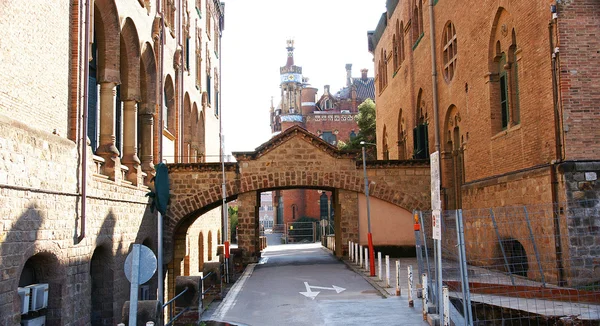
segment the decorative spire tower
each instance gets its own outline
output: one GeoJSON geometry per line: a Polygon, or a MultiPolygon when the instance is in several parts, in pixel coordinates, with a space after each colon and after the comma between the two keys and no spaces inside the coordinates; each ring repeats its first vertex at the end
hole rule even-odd
{"type": "Polygon", "coordinates": [[[301,111],[300,113],[302,82],[302,68],[294,64],[294,59],[293,55],[294,47],[294,41],[290,39],[286,41],[287,57],[286,65],[280,68],[280,73],[281,101],[280,105],[282,118],[281,122],[302,122],[301,111]],[[288,115],[293,115],[293,117],[284,118],[288,115]]]}

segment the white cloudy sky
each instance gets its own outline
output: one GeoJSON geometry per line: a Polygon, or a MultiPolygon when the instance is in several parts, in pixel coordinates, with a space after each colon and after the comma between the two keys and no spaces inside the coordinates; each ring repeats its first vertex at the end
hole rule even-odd
{"type": "Polygon", "coordinates": [[[226,152],[251,151],[270,138],[269,113],[270,102],[272,95],[276,106],[280,95],[279,82],[279,67],[286,64],[286,41],[289,37],[295,40],[295,64],[303,67],[303,75],[308,78],[311,85],[318,88],[320,97],[324,85],[331,85],[331,91],[335,92],[345,85],[345,64],[353,63],[353,77],[359,76],[362,68],[369,68],[369,77],[373,76],[373,58],[367,47],[367,31],[375,29],[381,15],[385,10],[385,0],[225,0],[225,27],[222,40],[222,107],[226,152]]]}

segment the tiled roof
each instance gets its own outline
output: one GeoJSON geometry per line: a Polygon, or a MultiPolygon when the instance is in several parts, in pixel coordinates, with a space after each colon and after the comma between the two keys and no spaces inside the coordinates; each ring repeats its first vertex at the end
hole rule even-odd
{"type": "Polygon", "coordinates": [[[375,101],[375,89],[374,78],[370,77],[372,78],[367,78],[363,80],[362,78],[353,78],[353,83],[356,87],[357,91],[357,97],[363,100],[370,98],[375,101]]]}
{"type": "MultiPolygon", "coordinates": [[[[357,92],[357,96],[359,100],[365,100],[368,98],[375,100],[375,89],[374,78],[371,77],[364,80],[361,78],[352,78],[352,83],[356,88],[357,92]]],[[[336,97],[339,99],[349,99],[351,96],[349,87],[345,87],[341,89],[341,90],[337,92],[336,97]]]]}

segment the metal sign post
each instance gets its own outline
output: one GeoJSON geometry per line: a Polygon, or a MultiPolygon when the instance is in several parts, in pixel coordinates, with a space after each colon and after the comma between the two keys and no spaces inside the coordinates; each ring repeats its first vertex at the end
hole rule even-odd
{"type": "Polygon", "coordinates": [[[153,252],[148,247],[138,244],[134,244],[132,250],[126,259],[124,269],[126,277],[131,282],[130,294],[129,325],[137,325],[138,288],[140,284],[146,283],[155,273],[157,266],[157,259],[153,252]]]}
{"type": "Polygon", "coordinates": [[[432,221],[432,231],[435,244],[435,262],[436,266],[435,271],[436,284],[435,289],[435,296],[437,309],[437,313],[440,314],[443,310],[443,301],[441,300],[442,286],[442,270],[441,237],[441,207],[440,188],[441,180],[440,175],[439,152],[438,150],[430,155],[431,191],[432,221]]]}

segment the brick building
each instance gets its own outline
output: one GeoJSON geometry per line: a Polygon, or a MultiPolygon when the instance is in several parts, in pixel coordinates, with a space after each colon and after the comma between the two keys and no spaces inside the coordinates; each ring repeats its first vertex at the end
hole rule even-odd
{"type": "MultiPolygon", "coordinates": [[[[286,65],[280,68],[281,92],[281,100],[275,109],[272,102],[270,113],[270,121],[272,134],[277,134],[295,125],[302,127],[333,145],[337,145],[339,140],[347,142],[358,133],[357,115],[359,105],[368,98],[374,99],[374,78],[367,77],[367,69],[361,70],[361,78],[352,78],[352,64],[346,64],[346,86],[336,93],[332,93],[329,85],[325,85],[322,96],[317,99],[318,90],[308,84],[308,79],[302,75],[302,67],[294,64],[294,43],[291,39],[287,43],[287,58],[286,65]]],[[[273,191],[273,204],[275,208],[274,223],[280,224],[292,222],[302,217],[307,217],[319,220],[327,217],[327,212],[331,212],[331,192],[318,190],[295,189],[273,191]]]]}
{"type": "Polygon", "coordinates": [[[561,214],[559,224],[542,227],[537,232],[554,233],[557,241],[542,249],[557,253],[556,259],[564,262],[554,282],[590,283],[600,281],[600,243],[596,241],[578,241],[578,237],[598,239],[600,216],[578,216],[573,213],[581,205],[600,206],[600,183],[597,179],[600,168],[600,115],[600,6],[596,0],[562,1],[539,0],[533,1],[499,0],[466,1],[459,7],[456,2],[444,0],[415,0],[407,1],[389,0],[375,31],[368,32],[369,51],[373,53],[376,70],[377,132],[378,157],[396,159],[428,158],[430,153],[440,150],[442,175],[441,186],[443,207],[447,209],[463,209],[558,203],[561,214]],[[585,205],[576,201],[588,199],[585,205]],[[432,83],[432,65],[435,72],[432,83]]]}
{"type": "MultiPolygon", "coordinates": [[[[139,243],[156,250],[156,215],[149,210],[148,191],[155,164],[163,160],[169,162],[190,162],[217,161],[220,156],[219,136],[220,124],[220,42],[223,25],[223,4],[213,0],[179,1],[50,0],[52,1],[0,2],[0,77],[0,226],[0,325],[18,325],[22,319],[45,318],[46,325],[114,325],[120,322],[123,303],[129,299],[129,283],[125,278],[123,264],[132,244],[139,243]],[[47,308],[39,297],[28,307],[20,302],[33,283],[35,288],[47,289],[47,308]]],[[[190,259],[180,262],[189,274],[202,271],[204,262],[215,260],[221,225],[219,210],[205,214],[188,229],[190,259]]],[[[156,299],[156,276],[140,292],[143,299],[156,299]]]]}

